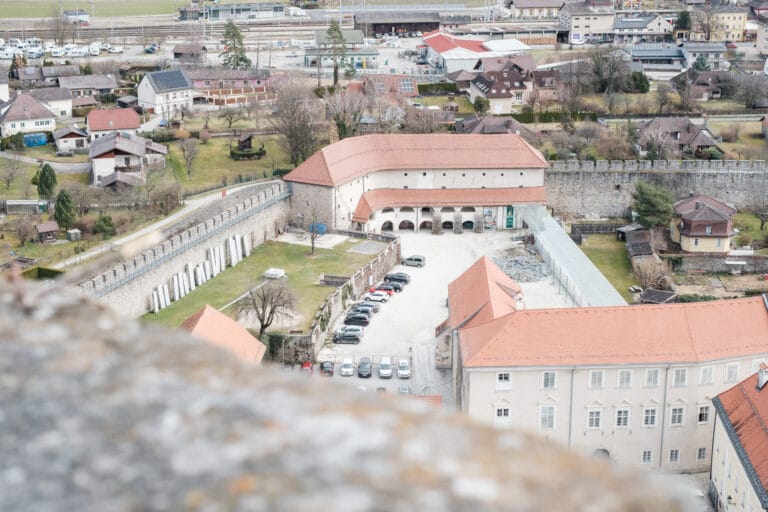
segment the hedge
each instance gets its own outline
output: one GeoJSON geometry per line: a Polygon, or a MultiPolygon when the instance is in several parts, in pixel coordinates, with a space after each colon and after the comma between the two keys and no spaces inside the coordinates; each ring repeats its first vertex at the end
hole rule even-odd
{"type": "Polygon", "coordinates": [[[436,83],[418,84],[419,95],[428,95],[426,94],[435,95],[453,93],[457,93],[457,87],[455,83],[441,82],[436,83]]]}
{"type": "MultiPolygon", "coordinates": [[[[551,122],[560,122],[562,118],[562,113],[558,112],[543,112],[538,115],[538,122],[546,123],[551,122]]],[[[532,123],[536,122],[536,115],[532,112],[524,112],[520,113],[515,113],[510,116],[522,123],[532,123]]],[[[594,121],[597,119],[598,115],[592,112],[582,112],[573,114],[573,119],[578,121],[588,119],[594,121]]]]}

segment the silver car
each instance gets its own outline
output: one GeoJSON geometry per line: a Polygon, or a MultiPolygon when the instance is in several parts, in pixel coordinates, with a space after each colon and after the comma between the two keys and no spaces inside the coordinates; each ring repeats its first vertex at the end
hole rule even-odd
{"type": "Polygon", "coordinates": [[[399,359],[397,369],[397,374],[398,378],[403,379],[409,379],[411,376],[411,367],[409,361],[406,359],[399,359]]]}
{"type": "Polygon", "coordinates": [[[392,358],[387,356],[383,356],[380,360],[378,368],[378,373],[380,378],[384,379],[388,379],[392,377],[393,373],[392,358]]]}
{"type": "Polygon", "coordinates": [[[354,375],[354,371],[355,369],[353,361],[350,357],[343,360],[340,369],[340,376],[348,376],[350,377],[354,375]]]}

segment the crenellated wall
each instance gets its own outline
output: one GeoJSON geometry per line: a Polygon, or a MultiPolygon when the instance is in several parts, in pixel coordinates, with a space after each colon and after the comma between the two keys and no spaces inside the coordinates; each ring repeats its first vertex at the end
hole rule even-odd
{"type": "Polygon", "coordinates": [[[549,205],[554,209],[555,215],[570,214],[581,216],[593,214],[605,217],[619,217],[627,214],[635,182],[642,181],[663,185],[671,191],[675,199],[683,198],[693,193],[707,194],[740,208],[747,205],[754,190],[768,190],[765,161],[741,160],[706,161],[702,160],[680,161],[584,161],[551,161],[551,168],[545,172],[545,184],[549,205]]]}
{"type": "Polygon", "coordinates": [[[285,225],[288,218],[288,198],[291,194],[290,185],[282,181],[265,186],[258,186],[239,191],[242,201],[234,205],[222,204],[226,209],[147,250],[129,260],[118,264],[78,285],[83,292],[101,298],[117,311],[127,316],[136,317],[148,312],[152,307],[152,293],[164,285],[172,286],[174,275],[189,272],[189,268],[209,260],[209,248],[224,246],[233,237],[242,237],[244,245],[251,249],[276,236],[276,227],[285,225]]]}

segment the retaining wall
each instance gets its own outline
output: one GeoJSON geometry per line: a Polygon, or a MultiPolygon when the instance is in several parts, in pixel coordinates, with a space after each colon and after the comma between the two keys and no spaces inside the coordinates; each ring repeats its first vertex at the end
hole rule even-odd
{"type": "Polygon", "coordinates": [[[241,236],[251,249],[276,236],[276,228],[285,224],[288,218],[288,198],[291,193],[289,184],[278,182],[265,186],[255,187],[238,191],[242,201],[221,211],[204,221],[168,238],[161,243],[122,263],[116,265],[98,275],[78,285],[83,292],[101,298],[117,311],[127,316],[136,317],[148,312],[152,306],[151,299],[153,291],[165,284],[172,285],[173,275],[187,272],[187,265],[196,265],[207,260],[207,248],[224,245],[232,236],[241,236]]]}
{"type": "Polygon", "coordinates": [[[748,205],[754,190],[768,190],[766,161],[735,160],[711,161],[698,160],[684,161],[572,161],[553,161],[545,174],[545,185],[549,204],[554,210],[555,215],[569,214],[580,216],[591,214],[607,217],[622,217],[627,215],[635,182],[644,181],[662,185],[669,189],[676,199],[686,197],[693,193],[707,194],[740,208],[748,205]]]}
{"type": "Polygon", "coordinates": [[[721,273],[736,270],[746,273],[768,273],[768,257],[761,255],[735,256],[731,256],[720,254],[708,253],[706,254],[664,254],[660,256],[663,260],[672,262],[673,270],[679,270],[687,272],[721,273]],[[734,262],[744,262],[744,265],[728,265],[725,261],[734,262]]]}

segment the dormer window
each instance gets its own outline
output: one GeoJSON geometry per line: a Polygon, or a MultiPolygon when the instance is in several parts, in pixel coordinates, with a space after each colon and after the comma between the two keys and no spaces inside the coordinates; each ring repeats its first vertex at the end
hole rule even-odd
{"type": "Polygon", "coordinates": [[[712,227],[711,225],[707,225],[705,228],[706,235],[707,234],[711,234],[712,232],[712,227]]]}

